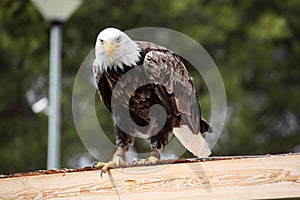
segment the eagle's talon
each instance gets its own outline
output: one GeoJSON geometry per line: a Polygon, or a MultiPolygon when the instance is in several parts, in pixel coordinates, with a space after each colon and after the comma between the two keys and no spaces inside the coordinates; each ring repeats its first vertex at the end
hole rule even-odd
{"type": "Polygon", "coordinates": [[[158,163],[159,161],[159,159],[153,156],[148,157],[150,158],[142,159],[138,160],[135,165],[154,165],[158,163]]]}
{"type": "Polygon", "coordinates": [[[150,156],[150,157],[146,159],[146,164],[151,165],[157,164],[159,161],[159,159],[153,156],[150,156]]]}
{"type": "Polygon", "coordinates": [[[98,164],[98,162],[94,162],[91,166],[93,168],[97,168],[98,164]]]}
{"type": "Polygon", "coordinates": [[[102,179],[103,170],[102,168],[100,171],[100,176],[102,179]]]}
{"type": "Polygon", "coordinates": [[[102,166],[100,171],[100,175],[102,178],[102,174],[107,172],[108,171],[112,168],[117,167],[124,167],[128,166],[128,164],[124,159],[123,157],[119,156],[114,156],[112,160],[110,162],[106,163],[97,162],[99,163],[97,163],[98,169],[99,167],[100,169],[99,164],[100,163],[100,166],[102,163],[102,166]]]}
{"type": "Polygon", "coordinates": [[[96,162],[92,164],[93,169],[94,168],[98,168],[99,169],[104,168],[102,167],[106,164],[102,162],[96,162]]]}
{"type": "Polygon", "coordinates": [[[131,165],[135,166],[138,165],[139,161],[137,158],[134,158],[131,163],[131,165]]]}

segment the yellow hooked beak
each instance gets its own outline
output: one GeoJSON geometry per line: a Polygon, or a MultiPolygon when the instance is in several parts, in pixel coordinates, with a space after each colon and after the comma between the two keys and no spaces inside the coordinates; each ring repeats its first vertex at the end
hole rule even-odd
{"type": "Polygon", "coordinates": [[[119,48],[120,45],[115,43],[115,42],[111,40],[112,41],[108,41],[104,46],[104,48],[107,53],[109,57],[109,58],[111,62],[113,58],[113,54],[116,49],[119,48]]]}

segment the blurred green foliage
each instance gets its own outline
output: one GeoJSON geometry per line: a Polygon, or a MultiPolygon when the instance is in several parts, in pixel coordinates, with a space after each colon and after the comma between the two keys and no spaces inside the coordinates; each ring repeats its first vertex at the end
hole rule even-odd
{"type": "MultiPolygon", "coordinates": [[[[141,1],[137,0],[110,1],[86,0],[76,13],[64,24],[63,37],[62,124],[62,167],[78,167],[80,156],[87,154],[76,132],[72,116],[71,103],[73,82],[80,65],[94,45],[95,39],[99,31],[111,25],[122,30],[140,27],[151,26],[170,28],[186,34],[196,40],[208,51],[220,70],[226,89],[228,105],[227,122],[221,137],[213,151],[213,155],[233,155],[296,152],[300,150],[300,84],[300,22],[300,0],[274,0],[232,1],[222,0],[218,1],[196,0],[141,1]]],[[[29,0],[12,1],[8,0],[0,0],[0,64],[1,68],[0,79],[0,170],[2,174],[43,169],[46,165],[47,131],[47,115],[32,113],[30,102],[48,94],[49,31],[50,25],[41,16],[29,0]]],[[[198,92],[205,116],[209,114],[209,96],[200,79],[196,78],[196,85],[202,85],[198,92]]],[[[113,132],[110,119],[102,104],[98,109],[102,124],[108,131],[113,132]]]]}

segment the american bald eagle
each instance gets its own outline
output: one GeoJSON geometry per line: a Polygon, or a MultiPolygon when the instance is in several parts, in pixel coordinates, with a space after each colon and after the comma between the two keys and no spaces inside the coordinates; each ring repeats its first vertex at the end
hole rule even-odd
{"type": "MultiPolygon", "coordinates": [[[[113,113],[113,117],[115,129],[117,149],[110,162],[106,163],[99,162],[96,166],[101,167],[101,175],[107,171],[110,167],[127,165],[124,159],[125,155],[133,141],[133,133],[138,132],[147,135],[152,150],[148,159],[140,160],[143,164],[153,164],[160,160],[162,151],[165,146],[168,142],[169,135],[173,133],[175,128],[187,128],[194,134],[200,136],[206,132],[211,132],[211,126],[201,117],[200,106],[195,92],[193,80],[180,57],[170,50],[164,47],[149,42],[141,41],[134,41],[127,35],[123,32],[115,28],[106,28],[98,34],[95,46],[95,58],[93,66],[93,71],[99,94],[101,99],[110,112],[112,112],[112,97],[113,91],[120,106],[126,107],[126,103],[123,102],[124,99],[130,99],[128,106],[131,120],[141,128],[133,127],[128,127],[130,133],[119,126],[119,123],[126,123],[127,119],[123,112],[117,112],[113,113]],[[156,117],[151,116],[151,107],[157,104],[164,108],[166,115],[161,115],[156,113],[156,117]],[[147,78],[148,82],[137,88],[133,93],[127,92],[131,86],[142,80],[147,78]],[[132,73],[123,82],[116,87],[117,84],[126,73],[132,73]],[[136,71],[143,72],[145,76],[138,75],[136,71]],[[155,129],[156,126],[162,129],[155,129]],[[160,119],[162,117],[167,119],[160,119]]],[[[196,143],[191,147],[187,147],[190,151],[198,156],[197,149],[201,149],[200,143],[196,143]]],[[[182,134],[178,140],[191,140],[189,135],[182,134]]]]}

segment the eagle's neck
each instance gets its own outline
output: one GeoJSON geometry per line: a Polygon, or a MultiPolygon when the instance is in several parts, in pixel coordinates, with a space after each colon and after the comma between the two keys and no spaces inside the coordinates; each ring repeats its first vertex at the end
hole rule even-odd
{"type": "Polygon", "coordinates": [[[118,69],[124,70],[124,66],[128,66],[131,67],[136,65],[140,60],[140,54],[141,50],[135,42],[131,40],[122,46],[126,48],[121,48],[117,51],[112,60],[109,59],[109,57],[103,55],[97,57],[97,53],[96,56],[96,60],[98,63],[99,68],[100,66],[100,70],[105,72],[109,70],[113,69],[117,70],[118,69]]]}

